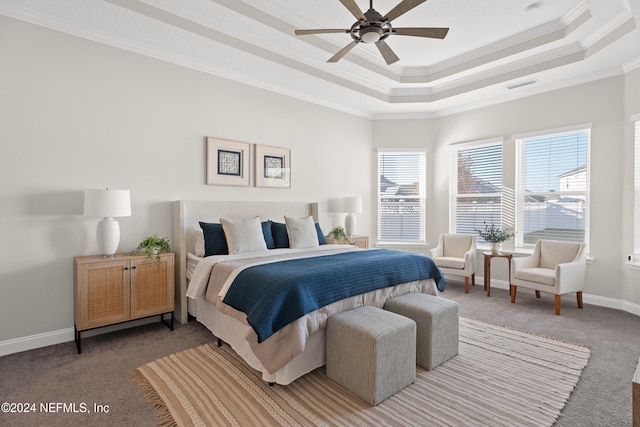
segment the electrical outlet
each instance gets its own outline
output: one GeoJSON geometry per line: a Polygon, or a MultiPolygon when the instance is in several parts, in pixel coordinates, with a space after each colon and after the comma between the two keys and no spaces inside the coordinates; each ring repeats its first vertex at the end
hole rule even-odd
{"type": "Polygon", "coordinates": [[[633,256],[631,255],[627,255],[627,261],[630,262],[633,260],[633,256]]]}

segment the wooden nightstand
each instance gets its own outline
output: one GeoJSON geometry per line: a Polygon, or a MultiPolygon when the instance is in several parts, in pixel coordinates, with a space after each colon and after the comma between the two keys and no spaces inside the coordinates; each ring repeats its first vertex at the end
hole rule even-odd
{"type": "Polygon", "coordinates": [[[81,353],[81,332],[136,319],[160,315],[160,320],[173,331],[174,292],[174,253],[165,253],[160,255],[160,261],[150,260],[144,255],[129,255],[117,254],[111,258],[100,256],[82,256],[74,258],[75,330],[75,340],[78,352],[81,353]],[[170,323],[164,319],[164,314],[170,314],[170,323]]]}
{"type": "Polygon", "coordinates": [[[348,243],[344,242],[336,241],[332,238],[327,238],[326,240],[328,244],[350,244],[363,249],[367,249],[368,247],[368,236],[354,235],[353,234],[350,238],[350,242],[348,243]]]}

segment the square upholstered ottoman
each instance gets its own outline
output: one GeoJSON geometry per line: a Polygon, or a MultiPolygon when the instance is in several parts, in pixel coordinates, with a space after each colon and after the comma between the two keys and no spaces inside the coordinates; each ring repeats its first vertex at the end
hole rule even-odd
{"type": "Polygon", "coordinates": [[[376,405],[415,381],[416,347],[416,325],[413,320],[375,307],[365,306],[330,316],[327,322],[327,347],[326,376],[372,405],[376,405]]]}
{"type": "Polygon", "coordinates": [[[440,297],[419,293],[410,293],[387,300],[384,309],[412,319],[417,323],[417,354],[416,359],[418,365],[430,371],[458,354],[459,348],[459,306],[457,302],[440,297]]]}

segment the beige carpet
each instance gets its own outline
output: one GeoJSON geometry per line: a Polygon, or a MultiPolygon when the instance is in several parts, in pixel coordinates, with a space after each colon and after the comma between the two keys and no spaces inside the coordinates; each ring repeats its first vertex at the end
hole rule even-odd
{"type": "Polygon", "coordinates": [[[149,401],[158,406],[158,420],[161,425],[244,426],[270,425],[311,426],[315,425],[402,426],[550,426],[556,420],[579,379],[582,370],[586,365],[591,351],[586,347],[466,318],[460,318],[460,354],[431,372],[418,367],[416,382],[374,408],[326,378],[323,369],[318,369],[286,386],[269,387],[226,346],[205,345],[162,358],[132,371],[131,378],[141,385],[149,401]]]}

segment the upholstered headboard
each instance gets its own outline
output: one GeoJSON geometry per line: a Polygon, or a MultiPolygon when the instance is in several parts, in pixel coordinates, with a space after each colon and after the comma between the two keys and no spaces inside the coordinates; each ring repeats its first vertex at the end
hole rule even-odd
{"type": "Polygon", "coordinates": [[[241,202],[219,201],[186,201],[180,200],[173,203],[173,248],[176,254],[175,273],[175,318],[182,323],[186,323],[188,319],[188,313],[186,293],[187,286],[186,269],[187,253],[194,252],[195,225],[199,225],[199,221],[210,222],[219,222],[220,218],[245,218],[258,216],[263,220],[271,219],[275,221],[284,222],[284,215],[299,217],[312,215],[317,223],[318,219],[318,204],[305,202],[241,202]]]}

